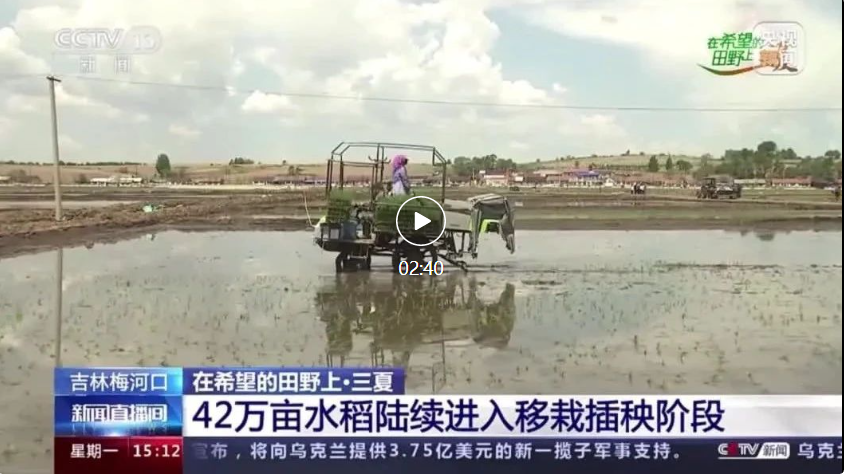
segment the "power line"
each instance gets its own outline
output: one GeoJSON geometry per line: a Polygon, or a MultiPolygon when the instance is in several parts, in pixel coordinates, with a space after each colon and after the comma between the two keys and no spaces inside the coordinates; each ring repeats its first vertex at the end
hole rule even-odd
{"type": "Polygon", "coordinates": [[[247,95],[256,93],[292,98],[335,100],[345,100],[367,102],[398,103],[432,105],[503,108],[602,111],[681,112],[727,113],[809,113],[842,111],[841,107],[754,108],[726,107],[667,107],[645,106],[606,106],[550,104],[534,104],[447,100],[406,98],[375,96],[362,96],[316,93],[306,93],[260,90],[261,89],[241,89],[232,87],[192,84],[185,84],[130,80],[74,75],[69,75],[64,77],[86,81],[161,87],[167,87],[200,91],[222,92],[247,95]]]}
{"type": "Polygon", "coordinates": [[[5,82],[9,82],[22,79],[33,78],[38,77],[43,78],[51,74],[44,71],[44,73],[38,73],[16,74],[0,74],[0,81],[5,82]]]}

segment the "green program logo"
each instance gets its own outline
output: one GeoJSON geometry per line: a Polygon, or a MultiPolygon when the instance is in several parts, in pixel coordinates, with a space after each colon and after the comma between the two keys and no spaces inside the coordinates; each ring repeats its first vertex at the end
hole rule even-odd
{"type": "Polygon", "coordinates": [[[805,34],[801,24],[794,22],[764,22],[757,24],[751,31],[729,32],[709,38],[707,42],[709,57],[708,64],[699,64],[699,66],[710,73],[722,76],[733,76],[753,72],[763,75],[797,75],[804,69],[806,60],[805,47],[805,34]]]}

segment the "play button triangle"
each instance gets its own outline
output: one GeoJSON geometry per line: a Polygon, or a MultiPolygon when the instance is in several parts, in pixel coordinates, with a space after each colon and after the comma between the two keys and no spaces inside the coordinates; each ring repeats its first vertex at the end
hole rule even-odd
{"type": "Polygon", "coordinates": [[[431,220],[418,212],[414,212],[414,230],[418,230],[431,222],[431,220]]]}

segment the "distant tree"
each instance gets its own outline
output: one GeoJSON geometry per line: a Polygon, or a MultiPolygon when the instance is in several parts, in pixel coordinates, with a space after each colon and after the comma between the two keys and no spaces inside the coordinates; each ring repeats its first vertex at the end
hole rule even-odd
{"type": "Polygon", "coordinates": [[[670,172],[674,172],[675,166],[673,159],[669,156],[667,160],[666,159],[665,167],[666,171],[670,172]]]}
{"type": "Polygon", "coordinates": [[[757,147],[757,152],[764,154],[773,155],[777,150],[777,144],[772,141],[762,141],[757,147]]]}
{"type": "Polygon", "coordinates": [[[21,169],[16,169],[9,172],[9,177],[12,182],[24,184],[31,183],[40,183],[41,179],[35,175],[29,175],[25,170],[21,169]]]}
{"type": "Polygon", "coordinates": [[[799,157],[795,151],[791,148],[786,149],[782,150],[778,153],[778,157],[782,160],[789,161],[795,161],[799,160],[799,157]]]}
{"type": "Polygon", "coordinates": [[[453,165],[452,171],[455,175],[464,177],[473,175],[473,167],[471,161],[468,157],[462,156],[458,156],[453,159],[453,165]]]}
{"type": "Polygon", "coordinates": [[[842,155],[840,151],[836,150],[829,150],[825,152],[824,157],[832,160],[835,161],[841,160],[842,155]]]}
{"type": "Polygon", "coordinates": [[[538,157],[535,161],[535,163],[539,164],[541,161],[538,157]]]}
{"type": "Polygon", "coordinates": [[[292,165],[288,167],[288,169],[287,174],[290,176],[294,176],[296,171],[296,167],[292,165]]]}
{"type": "Polygon", "coordinates": [[[9,176],[12,182],[21,183],[27,183],[29,178],[25,170],[21,169],[16,169],[9,172],[9,176]]]}
{"type": "Polygon", "coordinates": [[[712,162],[712,155],[705,154],[701,159],[700,163],[697,170],[694,173],[695,178],[700,179],[711,175],[715,172],[715,168],[712,162]]]}
{"type": "Polygon", "coordinates": [[[87,184],[89,183],[89,179],[86,174],[82,173],[81,173],[76,176],[74,180],[76,184],[87,184]]]}
{"type": "MultiPolygon", "coordinates": [[[[517,163],[511,159],[507,159],[497,158],[493,167],[508,171],[513,171],[518,169],[517,163]]],[[[542,161],[538,158],[535,163],[539,163],[542,161]]]]}
{"type": "Polygon", "coordinates": [[[581,164],[580,160],[575,160],[574,167],[577,169],[579,169],[581,165],[581,164]]]}
{"type": "Polygon", "coordinates": [[[677,170],[683,173],[688,173],[692,171],[693,170],[693,166],[691,162],[684,160],[678,160],[676,164],[676,166],[677,170]]]}
{"type": "Polygon", "coordinates": [[[778,149],[776,143],[772,141],[762,141],[757,147],[757,151],[751,156],[752,166],[752,174],[754,178],[759,177],[765,177],[769,175],[773,167],[775,159],[778,153],[778,149]]]}
{"type": "Polygon", "coordinates": [[[630,149],[629,149],[624,152],[623,156],[629,156],[631,153],[630,149]]]}
{"type": "Polygon", "coordinates": [[[590,163],[588,167],[589,171],[592,171],[597,168],[597,165],[594,163],[590,163]]]}
{"type": "Polygon", "coordinates": [[[229,165],[251,165],[255,164],[254,160],[249,159],[242,157],[237,157],[229,161],[229,165]]]}
{"type": "Polygon", "coordinates": [[[127,167],[123,166],[118,169],[118,173],[123,174],[129,174],[129,170],[127,167]]]}
{"type": "Polygon", "coordinates": [[[786,167],[785,162],[783,158],[779,156],[774,159],[772,167],[771,172],[774,176],[785,176],[786,167]]]}
{"type": "Polygon", "coordinates": [[[156,172],[159,176],[164,177],[168,176],[171,172],[171,165],[170,160],[167,154],[162,153],[158,155],[155,166],[156,172]]]}
{"type": "Polygon", "coordinates": [[[282,166],[287,166],[287,162],[288,164],[287,160],[282,160],[282,166]]]}
{"type": "Polygon", "coordinates": [[[648,163],[648,171],[651,172],[658,172],[660,169],[660,165],[658,160],[656,156],[651,156],[651,157],[648,163]]]}
{"type": "Polygon", "coordinates": [[[640,151],[639,154],[640,156],[644,156],[645,155],[644,151],[640,151]]]}

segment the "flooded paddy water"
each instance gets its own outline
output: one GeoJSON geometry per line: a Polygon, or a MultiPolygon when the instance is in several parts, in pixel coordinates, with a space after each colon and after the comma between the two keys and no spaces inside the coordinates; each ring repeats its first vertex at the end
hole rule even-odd
{"type": "Polygon", "coordinates": [[[333,256],[313,246],[309,232],[270,232],[162,233],[114,244],[66,249],[0,260],[0,472],[50,472],[52,464],[52,370],[59,347],[61,364],[107,366],[172,365],[406,366],[409,393],[643,393],[842,394],[842,233],[838,232],[746,233],[714,231],[590,231],[586,232],[518,232],[516,254],[510,255],[496,236],[482,241],[481,255],[468,275],[450,267],[441,277],[401,277],[388,272],[389,259],[375,260],[374,271],[335,275],[333,256]],[[58,258],[62,258],[63,318],[55,318],[54,299],[58,258]]]}

